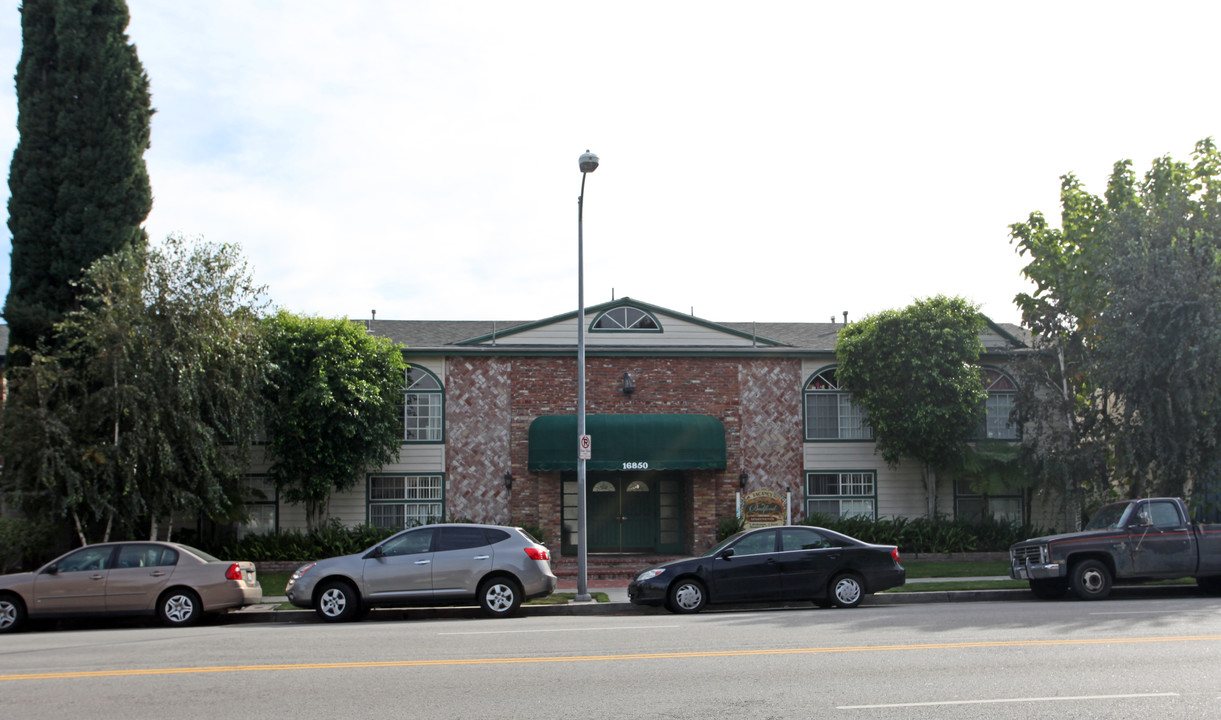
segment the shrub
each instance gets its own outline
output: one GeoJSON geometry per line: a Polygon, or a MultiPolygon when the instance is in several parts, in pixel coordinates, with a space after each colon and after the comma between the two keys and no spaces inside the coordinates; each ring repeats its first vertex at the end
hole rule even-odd
{"type": "Polygon", "coordinates": [[[743,518],[735,517],[724,518],[719,522],[717,530],[717,543],[732,535],[744,529],[744,523],[743,518]]]}
{"type": "Polygon", "coordinates": [[[546,533],[541,525],[521,522],[511,522],[510,525],[519,527],[527,533],[540,544],[546,545],[546,533]]]}
{"type": "Polygon", "coordinates": [[[897,546],[904,552],[913,553],[1005,552],[1013,543],[1046,533],[1040,528],[988,518],[979,520],[951,519],[943,517],[910,519],[901,517],[872,519],[861,516],[835,518],[825,515],[808,515],[800,524],[819,526],[854,537],[865,542],[897,546]]]}
{"type": "Polygon", "coordinates": [[[52,545],[53,529],[52,524],[19,518],[0,518],[0,573],[4,573],[24,567],[31,568],[41,560],[51,559],[43,557],[48,546],[52,545]]]}
{"type": "Polygon", "coordinates": [[[308,533],[293,529],[261,534],[250,534],[235,542],[227,543],[217,548],[200,548],[220,557],[254,561],[292,560],[304,561],[359,552],[392,535],[398,529],[385,529],[363,524],[347,528],[334,518],[328,525],[308,533]]]}

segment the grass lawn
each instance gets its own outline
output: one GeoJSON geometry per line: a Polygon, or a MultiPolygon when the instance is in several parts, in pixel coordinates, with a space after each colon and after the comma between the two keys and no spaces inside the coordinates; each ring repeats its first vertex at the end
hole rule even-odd
{"type": "Polygon", "coordinates": [[[284,596],[286,585],[292,573],[259,573],[258,578],[264,596],[284,596]]]}
{"type": "Polygon", "coordinates": [[[1018,580],[1004,579],[1006,580],[968,581],[959,581],[908,583],[903,586],[883,591],[885,593],[903,593],[949,591],[976,590],[1021,589],[1029,589],[1028,581],[1018,580]]]}
{"type": "Polygon", "coordinates": [[[929,578],[982,577],[1009,576],[1010,567],[1008,561],[902,561],[902,565],[906,569],[908,578],[929,578]]]}

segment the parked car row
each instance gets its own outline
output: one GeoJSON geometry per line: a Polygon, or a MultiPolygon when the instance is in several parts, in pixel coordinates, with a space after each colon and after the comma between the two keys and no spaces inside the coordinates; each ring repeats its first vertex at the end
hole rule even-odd
{"type": "MultiPolygon", "coordinates": [[[[477,604],[489,618],[515,615],[523,602],[554,593],[558,581],[551,568],[549,550],[520,527],[467,524],[436,524],[406,529],[361,552],[305,564],[292,574],[285,591],[290,604],[313,609],[327,623],[359,619],[371,608],[477,604]]],[[[0,633],[20,630],[29,619],[109,615],[155,615],[166,625],[183,626],[197,622],[203,614],[237,609],[263,600],[253,563],[222,561],[189,546],[165,542],[118,542],[85,546],[71,551],[34,571],[0,577],[0,633]]],[[[638,574],[627,589],[631,602],[641,605],[663,605],[675,613],[692,613],[716,603],[803,600],[822,606],[856,607],[867,594],[902,585],[906,576],[896,547],[869,544],[826,529],[802,526],[753,529],[728,537],[701,556],[658,565],[638,574]]]]}
{"type": "MultiPolygon", "coordinates": [[[[554,593],[558,581],[551,568],[549,550],[520,527],[468,524],[436,524],[406,529],[361,552],[307,563],[290,576],[285,592],[292,605],[313,609],[326,622],[354,621],[372,608],[477,604],[489,618],[514,615],[524,601],[554,593]]],[[[907,578],[896,546],[867,543],[829,529],[807,526],[753,528],[725,538],[700,556],[658,564],[635,575],[627,588],[630,602],[644,606],[663,606],[674,613],[696,613],[713,604],[808,600],[821,607],[855,608],[867,595],[903,585],[907,578]]],[[[223,561],[183,544],[149,541],[104,543],[74,549],[32,572],[0,576],[0,633],[20,630],[30,619],[104,615],[153,615],[169,626],[190,626],[204,615],[260,603],[263,593],[252,562],[223,561]]],[[[1022,541],[1010,548],[1011,578],[1029,580],[1033,593],[1040,598],[1058,597],[1070,590],[1084,600],[1105,598],[1114,580],[1137,581],[1195,576],[1206,593],[1221,594],[1221,525],[1193,524],[1183,501],[1172,497],[1124,501],[1103,507],[1083,531],[1022,541]]]]}
{"type": "Polygon", "coordinates": [[[252,562],[225,562],[197,549],[177,543],[146,541],[102,543],[77,548],[45,564],[36,571],[0,576],[0,633],[20,630],[28,620],[102,616],[155,616],[168,626],[188,626],[197,623],[203,615],[259,603],[263,594],[252,562]]]}

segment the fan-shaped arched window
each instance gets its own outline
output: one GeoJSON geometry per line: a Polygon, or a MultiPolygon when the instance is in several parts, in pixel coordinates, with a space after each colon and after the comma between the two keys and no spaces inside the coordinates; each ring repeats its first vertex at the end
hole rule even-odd
{"type": "Polygon", "coordinates": [[[978,432],[979,438],[1011,440],[1018,439],[1017,427],[1011,420],[1017,386],[1009,376],[994,368],[985,367],[980,370],[983,385],[988,394],[984,407],[983,417],[978,432]]]}
{"type": "Polygon", "coordinates": [[[656,318],[652,315],[638,308],[629,306],[622,306],[605,311],[594,320],[591,326],[591,331],[628,332],[640,331],[655,332],[660,332],[661,328],[656,318]]]}
{"type": "Polygon", "coordinates": [[[873,436],[862,408],[856,403],[848,392],[840,387],[836,379],[834,366],[818,371],[806,384],[804,390],[805,440],[870,440],[873,436]]]}
{"type": "Polygon", "coordinates": [[[437,377],[430,372],[418,366],[410,366],[406,372],[406,387],[404,393],[404,441],[409,442],[442,442],[444,438],[444,395],[442,386],[437,377]]]}

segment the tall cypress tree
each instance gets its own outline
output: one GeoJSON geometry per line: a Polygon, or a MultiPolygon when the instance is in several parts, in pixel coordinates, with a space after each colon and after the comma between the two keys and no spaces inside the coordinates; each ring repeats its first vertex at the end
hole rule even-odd
{"type": "MultiPolygon", "coordinates": [[[[148,237],[141,226],[151,209],[152,195],[143,153],[149,147],[152,110],[148,78],[125,32],[130,16],[125,0],[25,0],[21,6],[23,47],[16,73],[19,141],[10,166],[9,228],[12,234],[11,283],[3,314],[10,327],[10,345],[34,350],[40,341],[51,341],[52,325],[77,305],[74,283],[94,260],[132,244],[145,244],[148,237]]],[[[23,362],[20,351],[9,359],[23,362]]]]}

